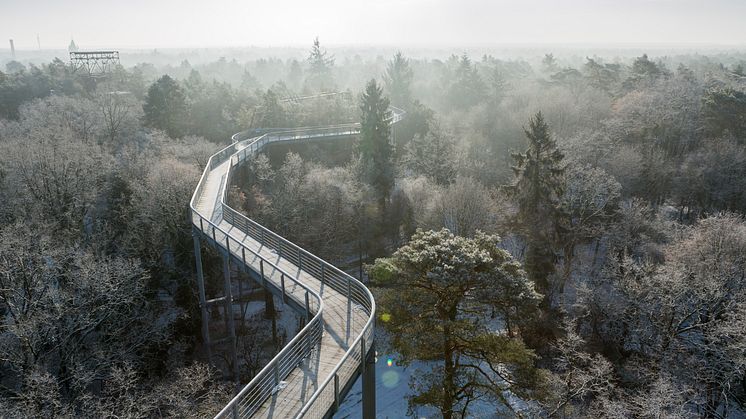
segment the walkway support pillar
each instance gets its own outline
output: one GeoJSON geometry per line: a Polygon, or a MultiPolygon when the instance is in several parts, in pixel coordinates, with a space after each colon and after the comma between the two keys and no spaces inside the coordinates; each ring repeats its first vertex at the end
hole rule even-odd
{"type": "Polygon", "coordinates": [[[232,289],[230,273],[230,255],[226,253],[223,256],[224,288],[225,306],[224,310],[228,325],[234,373],[234,379],[236,383],[239,383],[239,367],[237,353],[237,343],[234,319],[233,306],[232,289]]]}
{"type": "Polygon", "coordinates": [[[372,340],[370,349],[366,353],[365,348],[365,339],[361,339],[361,348],[362,396],[362,419],[375,419],[376,415],[375,378],[375,342],[372,340]]]}
{"type": "Polygon", "coordinates": [[[212,364],[212,354],[210,337],[209,332],[209,321],[205,290],[204,277],[201,256],[201,243],[198,232],[194,231],[192,233],[194,245],[194,249],[196,264],[198,289],[200,302],[202,330],[202,334],[203,342],[205,346],[208,360],[208,363],[212,364]]]}

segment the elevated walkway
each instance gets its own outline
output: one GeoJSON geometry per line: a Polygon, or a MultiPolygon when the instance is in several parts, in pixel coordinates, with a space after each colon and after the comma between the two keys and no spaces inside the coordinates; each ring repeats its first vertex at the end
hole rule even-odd
{"type": "MultiPolygon", "coordinates": [[[[300,417],[317,418],[331,416],[359,374],[363,374],[364,388],[363,405],[364,417],[373,417],[375,410],[373,363],[374,353],[375,302],[369,290],[359,281],[231,208],[225,201],[226,192],[233,170],[270,143],[322,140],[333,138],[352,138],[359,133],[359,124],[348,124],[270,132],[250,138],[257,131],[248,131],[234,135],[232,144],[212,156],[208,162],[190,203],[190,215],[193,226],[203,331],[206,343],[210,347],[207,306],[212,303],[223,304],[226,313],[233,313],[234,290],[230,280],[230,263],[247,273],[305,318],[305,325],[255,377],[246,385],[216,417],[246,418],[251,417],[283,418],[300,417]],[[210,301],[206,300],[200,250],[202,240],[213,246],[224,256],[224,297],[210,301]]],[[[227,320],[236,379],[238,362],[235,349],[236,340],[233,316],[229,314],[227,320]]],[[[392,107],[392,124],[402,119],[404,112],[392,107]]]]}

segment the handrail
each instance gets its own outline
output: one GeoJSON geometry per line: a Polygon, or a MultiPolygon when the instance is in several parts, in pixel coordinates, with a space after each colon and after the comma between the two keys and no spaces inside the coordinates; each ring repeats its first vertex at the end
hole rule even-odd
{"type": "MultiPolygon", "coordinates": [[[[355,375],[358,366],[372,346],[375,321],[375,301],[369,289],[359,281],[326,261],[281,236],[232,208],[225,202],[232,169],[262,149],[265,145],[277,142],[357,135],[360,131],[360,124],[341,124],[332,126],[286,129],[279,131],[269,131],[255,137],[262,130],[248,130],[233,135],[231,144],[210,157],[190,202],[190,208],[195,229],[212,238],[215,245],[226,249],[231,257],[231,241],[241,248],[242,256],[246,250],[281,273],[283,298],[288,297],[297,300],[297,296],[287,294],[283,278],[288,278],[305,290],[306,306],[309,296],[314,296],[317,308],[313,317],[297,335],[226,405],[216,417],[249,416],[257,411],[267,398],[278,390],[278,383],[290,374],[297,363],[311,354],[315,345],[320,342],[323,331],[323,297],[273,263],[247,247],[197,211],[197,204],[204,191],[205,180],[211,171],[230,159],[227,175],[222,179],[220,202],[223,221],[259,242],[261,246],[275,250],[278,256],[292,263],[302,271],[347,297],[349,311],[353,303],[363,309],[368,318],[360,334],[356,336],[332,371],[302,407],[297,417],[307,416],[320,417],[326,415],[330,408],[340,402],[340,377],[345,387],[355,375]],[[220,231],[225,238],[225,245],[216,239],[216,231],[220,231]]],[[[404,111],[391,107],[390,123],[394,124],[403,118],[404,111]]],[[[234,253],[232,256],[246,265],[245,256],[238,258],[234,253]]]]}
{"type": "MultiPolygon", "coordinates": [[[[306,131],[312,129],[329,129],[343,127],[354,127],[359,129],[360,125],[359,123],[349,123],[345,124],[330,125],[318,126],[310,126],[291,128],[256,128],[247,130],[234,134],[231,138],[234,143],[238,142],[241,137],[252,139],[260,136],[264,134],[277,133],[284,133],[296,131],[306,131]]],[[[391,111],[391,125],[401,121],[406,113],[404,110],[393,106],[389,106],[389,110],[391,111]]]]}
{"type": "MultiPolygon", "coordinates": [[[[315,314],[300,331],[244,388],[234,399],[247,395],[253,388],[258,388],[260,393],[255,399],[262,401],[273,392],[274,388],[266,386],[267,377],[273,377],[275,388],[292,370],[293,362],[306,357],[309,351],[290,354],[294,357],[288,360],[287,355],[300,344],[305,337],[307,341],[305,346],[312,347],[320,341],[323,328],[322,318],[323,308],[323,300],[320,295],[299,281],[291,274],[242,243],[233,239],[236,246],[241,248],[242,256],[247,251],[261,260],[260,264],[266,264],[281,273],[281,277],[288,279],[305,290],[306,301],[298,303],[305,304],[309,309],[313,307],[308,299],[312,296],[315,300],[315,314]]],[[[231,241],[230,234],[219,226],[199,213],[196,208],[197,202],[204,189],[204,182],[210,170],[226,160],[231,154],[226,152],[236,148],[234,143],[210,157],[190,202],[190,210],[193,223],[197,229],[208,237],[212,237],[214,243],[222,248],[222,240],[217,240],[216,231],[219,231],[226,241],[226,249],[231,257],[230,245],[231,241]],[[198,217],[196,222],[194,216],[198,217]]],[[[283,288],[284,298],[298,299],[293,295],[285,293],[283,288]]],[[[233,402],[223,409],[225,411],[231,409],[233,402]]],[[[245,255],[241,260],[246,265],[245,255]]],[[[218,416],[225,415],[222,410],[218,416]]],[[[248,406],[249,412],[253,406],[248,406]]]]}

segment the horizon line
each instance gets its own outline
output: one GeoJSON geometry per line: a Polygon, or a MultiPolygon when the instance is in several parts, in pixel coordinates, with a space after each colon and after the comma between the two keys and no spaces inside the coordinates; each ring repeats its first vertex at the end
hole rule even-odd
{"type": "MultiPolygon", "coordinates": [[[[746,48],[746,42],[727,43],[709,42],[623,42],[500,42],[449,44],[421,44],[365,43],[334,43],[324,44],[324,48],[331,49],[349,48],[358,49],[368,48],[379,49],[413,49],[438,50],[466,48],[470,49],[501,48],[538,48],[542,47],[577,48],[620,48],[624,49],[645,48],[670,48],[675,49],[698,48],[712,48],[729,49],[746,48]]],[[[110,44],[94,44],[89,47],[78,49],[82,51],[91,51],[103,48],[120,51],[191,50],[222,49],[309,49],[311,42],[307,44],[296,43],[292,44],[249,44],[243,45],[221,44],[189,45],[123,45],[118,47],[110,44]]],[[[15,52],[38,52],[67,50],[67,46],[41,48],[27,47],[19,47],[15,45],[15,52]]],[[[0,49],[4,52],[10,52],[10,47],[0,49]]]]}

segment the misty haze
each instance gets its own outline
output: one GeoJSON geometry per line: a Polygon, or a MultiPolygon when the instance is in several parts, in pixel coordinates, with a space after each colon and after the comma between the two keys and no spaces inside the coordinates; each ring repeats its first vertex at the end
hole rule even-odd
{"type": "Polygon", "coordinates": [[[746,2],[734,0],[553,0],[207,1],[0,0],[0,418],[528,418],[591,419],[746,418],[746,2]]]}

